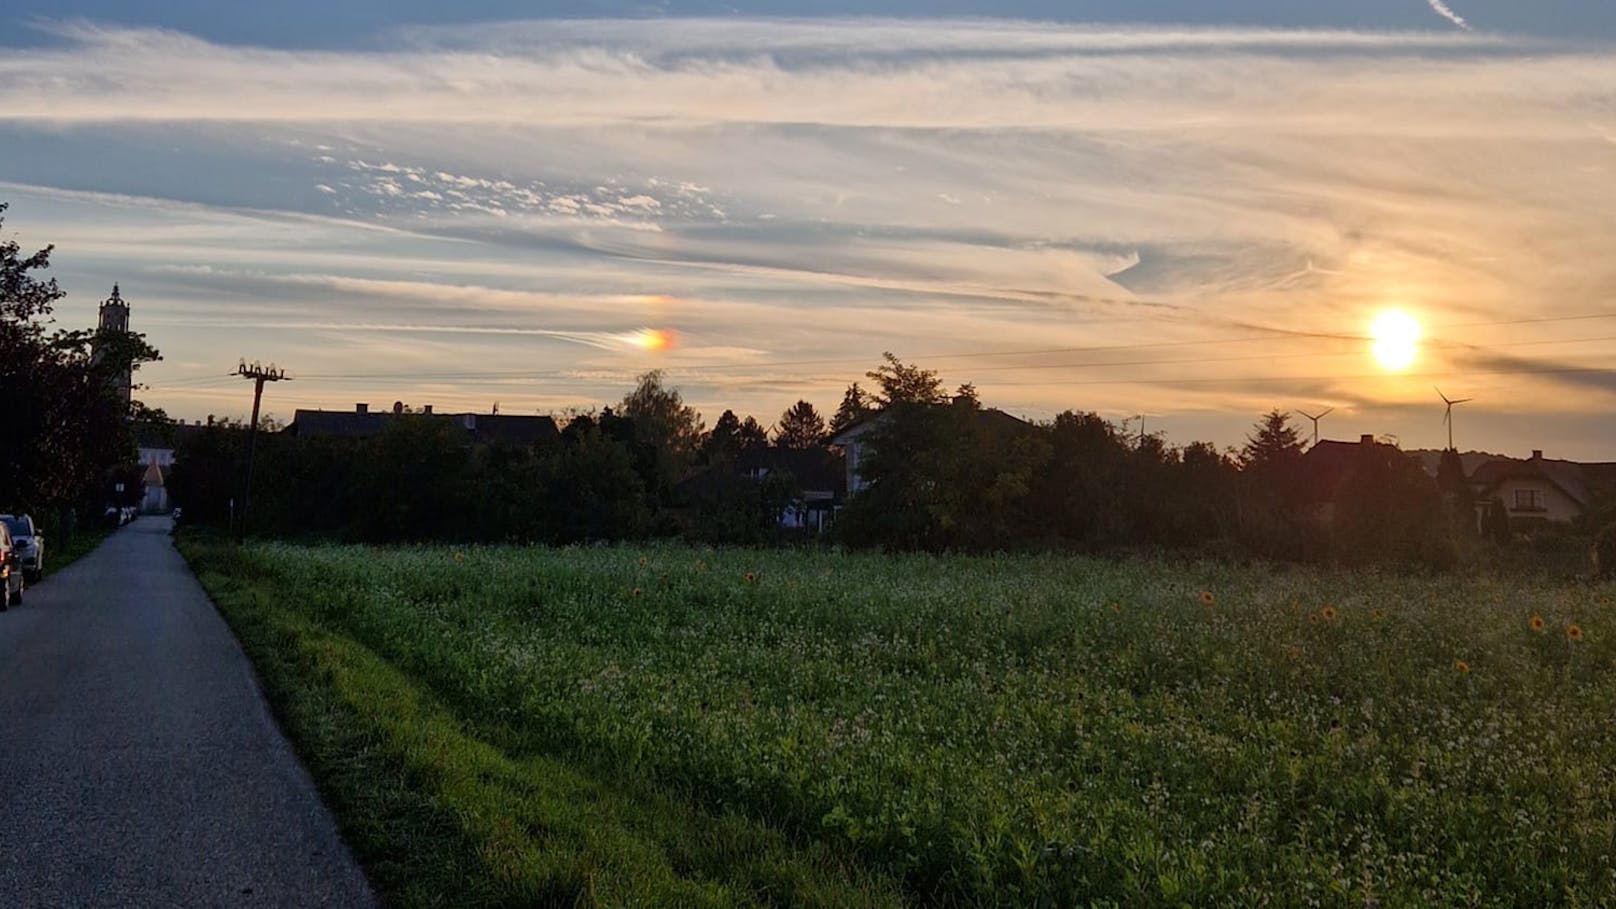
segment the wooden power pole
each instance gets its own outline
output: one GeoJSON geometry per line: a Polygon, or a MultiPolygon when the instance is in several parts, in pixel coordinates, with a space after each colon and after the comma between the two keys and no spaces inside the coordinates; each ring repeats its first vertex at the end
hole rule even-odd
{"type": "Polygon", "coordinates": [[[242,499],[242,504],[237,531],[237,540],[244,540],[247,528],[250,504],[252,475],[256,438],[260,416],[260,404],[265,382],[272,382],[287,379],[284,369],[278,368],[272,364],[267,367],[255,362],[250,366],[242,359],[235,374],[255,380],[254,395],[247,452],[246,475],[242,499]]]}

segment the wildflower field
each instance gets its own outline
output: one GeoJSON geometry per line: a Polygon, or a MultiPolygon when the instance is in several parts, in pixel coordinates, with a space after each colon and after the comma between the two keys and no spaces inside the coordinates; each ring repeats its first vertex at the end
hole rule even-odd
{"type": "Polygon", "coordinates": [[[977,558],[703,550],[689,547],[400,548],[262,543],[236,547],[190,538],[186,554],[257,663],[276,706],[381,892],[395,905],[1275,906],[1616,905],[1616,589],[1568,583],[1059,557],[977,558]]]}

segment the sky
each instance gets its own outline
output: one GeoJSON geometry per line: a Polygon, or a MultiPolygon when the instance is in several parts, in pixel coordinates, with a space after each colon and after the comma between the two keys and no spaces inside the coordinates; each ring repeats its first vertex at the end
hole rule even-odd
{"type": "Polygon", "coordinates": [[[252,384],[228,375],[242,358],[285,366],[292,378],[266,391],[266,412],[430,404],[442,412],[562,413],[613,404],[653,367],[712,423],[725,407],[769,423],[801,397],[828,413],[885,351],[977,388],[985,404],[1033,419],[1090,410],[1177,442],[1238,446],[1265,410],[1333,410],[1319,425],[1323,437],[1395,436],[1406,449],[1447,444],[1440,391],[1454,399],[1458,448],[1616,461],[1616,43],[1616,7],[1570,0],[1361,0],[1349,3],[1198,0],[814,3],[506,3],[130,3],[21,0],[0,35],[0,202],[9,202],[3,233],[30,249],[53,243],[61,325],[87,327],[115,281],[163,361],[141,370],[142,399],[186,420],[247,413],[252,384]],[[1394,371],[1371,353],[1370,323],[1388,308],[1414,316],[1423,332],[1413,363],[1394,371]]]}

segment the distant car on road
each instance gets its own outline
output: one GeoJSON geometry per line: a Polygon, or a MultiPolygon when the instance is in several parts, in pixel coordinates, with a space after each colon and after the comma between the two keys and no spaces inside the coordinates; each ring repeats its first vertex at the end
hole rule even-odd
{"type": "Polygon", "coordinates": [[[9,529],[4,522],[0,522],[0,611],[4,611],[13,605],[20,605],[25,583],[20,559],[13,544],[9,529]]]}
{"type": "Polygon", "coordinates": [[[15,549],[21,563],[21,569],[28,583],[38,583],[43,573],[44,539],[30,515],[0,515],[0,523],[4,524],[9,532],[15,549]]]}

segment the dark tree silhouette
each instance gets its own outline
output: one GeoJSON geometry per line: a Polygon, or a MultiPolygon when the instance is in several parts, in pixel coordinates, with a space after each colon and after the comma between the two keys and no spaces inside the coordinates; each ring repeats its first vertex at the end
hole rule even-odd
{"type": "Polygon", "coordinates": [[[767,449],[769,445],[767,429],[753,417],[749,415],[742,422],[737,432],[737,438],[741,451],[746,452],[767,449]]]}
{"type": "Polygon", "coordinates": [[[1291,468],[1300,458],[1304,447],[1298,432],[1289,422],[1289,414],[1276,409],[1265,414],[1254,428],[1254,434],[1248,435],[1246,444],[1241,450],[1241,462],[1244,469],[1264,473],[1291,468]]]}
{"type": "Polygon", "coordinates": [[[882,408],[890,407],[896,404],[945,404],[948,398],[935,371],[904,363],[891,352],[884,352],[884,365],[866,373],[866,377],[878,383],[882,391],[875,396],[875,403],[882,408]]]}
{"type": "Polygon", "coordinates": [[[782,414],[777,424],[775,441],[779,447],[798,450],[811,448],[820,444],[826,435],[826,424],[812,404],[805,400],[800,400],[782,414]]]}
{"type": "Polygon", "coordinates": [[[853,382],[847,387],[841,402],[830,423],[829,433],[833,435],[864,419],[872,413],[875,406],[868,393],[863,390],[857,382],[853,382]]]}
{"type": "MultiPolygon", "coordinates": [[[[679,392],[664,385],[664,373],[660,370],[651,370],[640,377],[638,384],[621,402],[618,417],[632,421],[635,439],[652,457],[654,469],[646,479],[647,494],[657,501],[665,500],[675,484],[696,459],[701,445],[703,425],[700,414],[684,403],[679,392]]],[[[603,415],[602,430],[608,432],[603,415]]]]}
{"type": "Polygon", "coordinates": [[[117,375],[160,357],[140,335],[124,332],[113,334],[84,331],[46,331],[53,304],[64,295],[53,280],[43,280],[38,273],[48,268],[52,246],[24,256],[16,240],[0,241],[0,407],[7,418],[0,434],[0,501],[8,507],[48,509],[75,505],[87,511],[112,490],[102,488],[113,469],[135,457],[130,418],[148,412],[138,401],[127,403],[112,391],[117,375]],[[98,346],[101,356],[91,354],[98,346]]]}

